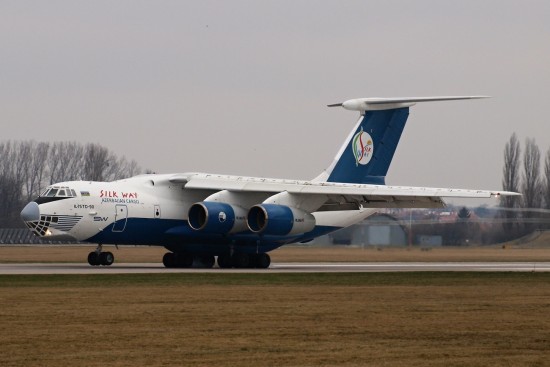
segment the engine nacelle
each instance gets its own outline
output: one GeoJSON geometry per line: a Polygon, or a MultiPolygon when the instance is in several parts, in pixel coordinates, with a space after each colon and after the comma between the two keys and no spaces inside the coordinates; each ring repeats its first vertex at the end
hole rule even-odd
{"type": "Polygon", "coordinates": [[[245,209],[225,203],[204,201],[193,204],[190,208],[188,214],[190,227],[195,230],[210,233],[225,234],[243,231],[247,230],[246,219],[246,214],[245,209]]]}
{"type": "Polygon", "coordinates": [[[248,227],[252,232],[273,235],[290,235],[304,233],[308,232],[314,229],[316,222],[315,217],[311,214],[302,210],[283,205],[271,204],[259,204],[250,208],[247,217],[247,221],[248,227]]]}

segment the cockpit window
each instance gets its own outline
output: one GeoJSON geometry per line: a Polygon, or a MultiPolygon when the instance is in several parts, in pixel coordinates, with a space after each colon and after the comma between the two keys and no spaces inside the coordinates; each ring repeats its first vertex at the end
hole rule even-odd
{"type": "Polygon", "coordinates": [[[76,191],[75,190],[68,187],[52,186],[46,189],[40,196],[41,197],[60,197],[64,198],[77,197],[76,191]]]}
{"type": "Polygon", "coordinates": [[[75,190],[65,186],[50,186],[34,201],[40,204],[48,202],[77,197],[76,191],[75,190]]]}

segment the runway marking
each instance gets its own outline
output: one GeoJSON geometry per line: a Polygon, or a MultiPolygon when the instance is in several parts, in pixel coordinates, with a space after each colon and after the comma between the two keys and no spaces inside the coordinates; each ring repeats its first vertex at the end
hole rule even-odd
{"type": "Polygon", "coordinates": [[[385,263],[273,263],[269,269],[199,269],[195,268],[189,269],[168,269],[159,263],[116,263],[108,267],[93,267],[85,263],[18,263],[0,264],[0,275],[21,274],[127,274],[150,273],[292,273],[331,272],[394,272],[449,271],[472,272],[480,271],[485,272],[550,272],[550,262],[466,262],[462,263],[452,262],[413,262],[409,263],[401,262],[385,263]]]}

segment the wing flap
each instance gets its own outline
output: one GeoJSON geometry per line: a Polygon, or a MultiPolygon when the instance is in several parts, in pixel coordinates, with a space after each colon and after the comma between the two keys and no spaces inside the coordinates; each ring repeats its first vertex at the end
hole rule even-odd
{"type": "Polygon", "coordinates": [[[352,210],[357,210],[362,208],[444,208],[446,203],[439,197],[427,197],[413,196],[409,197],[405,196],[329,196],[329,200],[317,210],[319,211],[352,210]]]}

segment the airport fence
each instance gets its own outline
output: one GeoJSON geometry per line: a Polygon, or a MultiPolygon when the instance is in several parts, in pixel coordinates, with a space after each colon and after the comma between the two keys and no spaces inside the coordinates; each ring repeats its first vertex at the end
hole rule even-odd
{"type": "Polygon", "coordinates": [[[75,243],[75,241],[57,241],[45,240],[40,238],[36,236],[29,230],[25,228],[0,228],[0,245],[28,244],[62,244],[75,243]]]}

